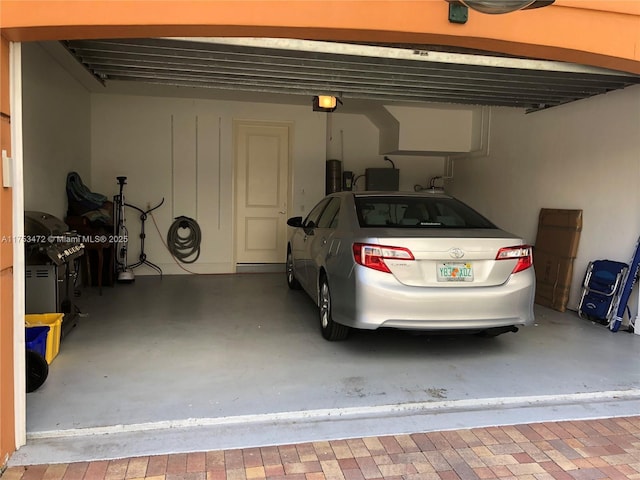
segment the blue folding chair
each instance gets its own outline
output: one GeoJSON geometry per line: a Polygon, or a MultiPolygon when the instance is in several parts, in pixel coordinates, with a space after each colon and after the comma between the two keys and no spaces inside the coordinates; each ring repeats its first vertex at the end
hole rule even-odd
{"type": "Polygon", "coordinates": [[[597,260],[589,263],[584,279],[581,297],[578,309],[578,313],[580,317],[586,317],[592,320],[598,320],[604,323],[610,322],[615,312],[615,310],[629,266],[625,263],[607,260],[597,260]]]}

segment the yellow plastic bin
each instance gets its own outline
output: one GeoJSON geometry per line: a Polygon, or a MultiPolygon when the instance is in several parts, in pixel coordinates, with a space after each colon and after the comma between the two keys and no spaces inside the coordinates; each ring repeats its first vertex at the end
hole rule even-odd
{"type": "Polygon", "coordinates": [[[59,351],[61,335],[61,327],[64,314],[62,313],[47,313],[45,314],[31,314],[25,315],[25,324],[27,327],[40,326],[49,326],[49,332],[47,336],[45,358],[49,365],[57,355],[59,351]]]}

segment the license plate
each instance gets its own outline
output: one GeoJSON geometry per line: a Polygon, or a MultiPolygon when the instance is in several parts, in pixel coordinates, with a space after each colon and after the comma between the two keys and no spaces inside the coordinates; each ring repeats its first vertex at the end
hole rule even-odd
{"type": "Polygon", "coordinates": [[[473,281],[473,267],[471,263],[443,263],[437,265],[437,280],[440,282],[468,282],[473,281]]]}

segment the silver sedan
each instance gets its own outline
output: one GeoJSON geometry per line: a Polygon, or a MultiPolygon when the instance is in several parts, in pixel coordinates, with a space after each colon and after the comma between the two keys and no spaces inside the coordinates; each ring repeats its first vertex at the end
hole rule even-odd
{"type": "Polygon", "coordinates": [[[510,331],[516,332],[519,326],[532,324],[535,283],[531,247],[520,238],[502,230],[465,204],[447,195],[435,193],[339,192],[327,196],[314,207],[306,218],[294,217],[287,220],[291,230],[287,253],[287,282],[291,289],[303,288],[318,306],[322,334],[326,340],[344,340],[351,329],[375,329],[383,327],[428,331],[453,331],[493,336],[510,331]]]}

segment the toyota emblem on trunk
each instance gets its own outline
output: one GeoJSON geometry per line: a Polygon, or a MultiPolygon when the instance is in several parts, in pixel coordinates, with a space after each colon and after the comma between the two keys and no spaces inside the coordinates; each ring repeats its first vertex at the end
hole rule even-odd
{"type": "Polygon", "coordinates": [[[449,253],[452,258],[454,258],[458,259],[463,257],[465,253],[462,249],[456,247],[449,250],[449,253]]]}

